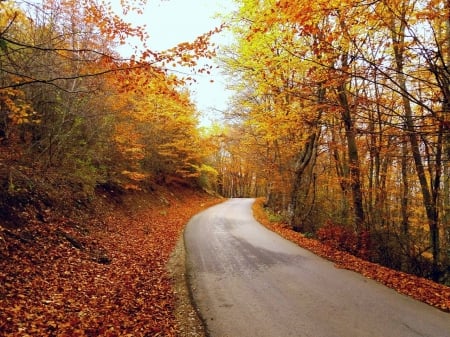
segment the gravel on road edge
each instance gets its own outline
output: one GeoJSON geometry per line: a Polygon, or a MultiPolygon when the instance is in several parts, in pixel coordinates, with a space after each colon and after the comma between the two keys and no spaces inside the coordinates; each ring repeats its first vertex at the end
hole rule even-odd
{"type": "Polygon", "coordinates": [[[176,299],[175,315],[178,325],[178,336],[183,337],[207,337],[205,329],[196,309],[192,302],[192,297],[188,287],[186,271],[186,255],[183,235],[177,243],[175,248],[167,265],[167,269],[172,279],[173,285],[173,289],[176,299]]]}

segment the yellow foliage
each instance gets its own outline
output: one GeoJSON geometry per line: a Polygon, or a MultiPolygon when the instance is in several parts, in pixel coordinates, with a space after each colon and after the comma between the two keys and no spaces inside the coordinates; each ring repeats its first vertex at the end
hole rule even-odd
{"type": "Polygon", "coordinates": [[[6,111],[6,114],[13,125],[18,125],[26,123],[39,123],[39,119],[33,119],[35,112],[32,107],[30,103],[26,102],[23,91],[17,89],[8,88],[4,89],[0,89],[0,103],[4,111],[6,111]]]}
{"type": "Polygon", "coordinates": [[[0,1],[0,32],[6,32],[9,27],[14,23],[22,23],[26,21],[26,17],[24,13],[16,6],[15,1],[11,0],[7,0],[5,1],[0,1]]]}
{"type": "Polygon", "coordinates": [[[122,174],[123,175],[130,179],[134,181],[141,181],[149,177],[149,174],[142,173],[138,172],[134,172],[125,170],[121,172],[122,174]]]}

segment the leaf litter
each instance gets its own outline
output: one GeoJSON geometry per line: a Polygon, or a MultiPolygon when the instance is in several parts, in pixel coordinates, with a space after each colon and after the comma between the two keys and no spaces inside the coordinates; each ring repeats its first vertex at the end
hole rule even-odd
{"type": "Polygon", "coordinates": [[[176,298],[172,286],[172,279],[165,267],[188,219],[204,208],[221,200],[198,192],[181,190],[176,193],[168,192],[160,196],[165,203],[157,202],[152,198],[134,204],[131,197],[131,206],[105,213],[103,217],[84,225],[65,218],[44,223],[32,220],[23,228],[7,228],[0,225],[0,336],[178,336],[179,328],[174,312],[176,298]]]}

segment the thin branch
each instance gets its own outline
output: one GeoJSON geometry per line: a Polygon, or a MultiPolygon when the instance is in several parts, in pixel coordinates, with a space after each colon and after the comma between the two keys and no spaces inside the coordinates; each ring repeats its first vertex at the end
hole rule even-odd
{"type": "Polygon", "coordinates": [[[21,47],[29,49],[33,49],[41,51],[52,52],[59,52],[82,53],[91,53],[96,54],[103,57],[106,57],[112,60],[122,62],[127,61],[127,59],[117,58],[114,57],[109,54],[92,49],[86,49],[88,48],[80,49],[63,48],[47,47],[42,47],[35,45],[31,45],[16,41],[12,40],[8,38],[2,37],[3,40],[7,42],[15,45],[21,47]]]}
{"type": "MultiPolygon", "coordinates": [[[[52,79],[37,79],[29,76],[16,74],[9,72],[7,73],[11,74],[21,76],[21,77],[30,79],[30,80],[23,82],[8,85],[0,87],[0,90],[8,88],[16,88],[38,83],[52,85],[64,91],[69,93],[73,93],[72,91],[65,89],[54,83],[55,82],[61,80],[72,80],[82,78],[94,77],[116,72],[133,70],[145,68],[150,66],[150,64],[141,64],[141,65],[130,67],[115,68],[93,73],[84,74],[68,76],[51,78],[52,79]]],[[[6,70],[2,70],[6,72],[6,70]]]]}
{"type": "Polygon", "coordinates": [[[7,40],[2,36],[7,32],[14,22],[17,17],[18,14],[16,13],[15,12],[14,16],[2,32],[0,32],[0,38],[3,40],[7,40]]]}

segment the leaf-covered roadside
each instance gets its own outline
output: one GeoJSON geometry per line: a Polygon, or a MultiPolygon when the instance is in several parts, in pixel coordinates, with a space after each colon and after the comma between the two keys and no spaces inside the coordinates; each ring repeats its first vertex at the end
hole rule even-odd
{"type": "Polygon", "coordinates": [[[218,200],[204,194],[183,190],[176,192],[155,193],[137,201],[129,200],[125,208],[116,209],[103,218],[86,225],[78,224],[68,220],[49,220],[45,223],[34,222],[21,229],[15,229],[0,227],[0,320],[0,335],[5,336],[177,336],[177,328],[174,313],[174,296],[166,269],[166,264],[188,218],[218,200]]]}
{"type": "Polygon", "coordinates": [[[370,262],[354,256],[348,253],[336,249],[313,239],[307,238],[301,234],[290,229],[281,224],[270,221],[263,208],[263,199],[257,199],[253,206],[253,212],[258,221],[271,230],[283,237],[314,253],[335,263],[335,267],[346,269],[357,272],[368,278],[375,280],[401,293],[445,311],[450,312],[450,287],[436,283],[430,280],[402,272],[393,270],[375,263],[370,262]]]}

